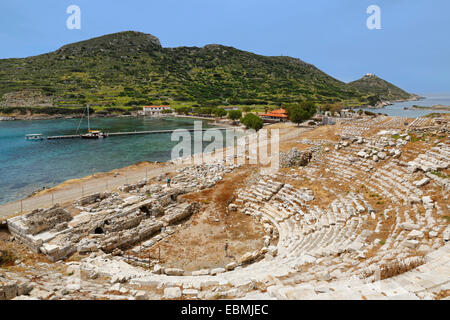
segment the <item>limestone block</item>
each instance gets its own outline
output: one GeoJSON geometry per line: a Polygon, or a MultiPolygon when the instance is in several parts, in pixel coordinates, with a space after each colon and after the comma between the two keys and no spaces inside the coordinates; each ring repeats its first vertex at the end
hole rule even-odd
{"type": "Polygon", "coordinates": [[[447,242],[448,241],[450,241],[450,228],[448,225],[447,228],[444,230],[443,235],[443,240],[447,242]]]}
{"type": "Polygon", "coordinates": [[[402,223],[400,226],[402,229],[410,231],[412,230],[416,230],[420,227],[416,224],[411,223],[407,222],[404,222],[406,223],[402,223]]]}
{"type": "Polygon", "coordinates": [[[198,295],[199,291],[195,289],[185,289],[182,291],[182,295],[190,297],[194,297],[198,295]]]}
{"type": "Polygon", "coordinates": [[[418,240],[406,240],[404,243],[405,246],[409,248],[413,248],[418,247],[416,246],[420,243],[419,242],[418,240]]]}
{"type": "Polygon", "coordinates": [[[178,287],[173,287],[169,288],[165,288],[164,291],[164,297],[167,299],[176,299],[181,297],[182,293],[180,288],[178,287]]]}
{"type": "Polygon", "coordinates": [[[412,204],[416,204],[421,203],[421,199],[419,197],[415,196],[410,196],[409,199],[409,203],[412,204]]]}
{"type": "Polygon", "coordinates": [[[251,261],[253,258],[253,254],[252,252],[248,252],[246,253],[239,258],[238,263],[241,264],[247,263],[251,261]]]}
{"type": "Polygon", "coordinates": [[[210,270],[208,269],[203,269],[201,270],[193,271],[192,274],[194,276],[201,276],[208,275],[210,274],[210,270]]]}
{"type": "Polygon", "coordinates": [[[272,255],[273,256],[275,256],[278,252],[278,248],[275,246],[269,246],[267,249],[268,253],[272,255]]]}
{"type": "Polygon", "coordinates": [[[17,282],[13,281],[12,281],[5,284],[4,284],[2,289],[5,299],[6,300],[10,300],[17,296],[17,282]]]}
{"type": "Polygon", "coordinates": [[[163,272],[163,268],[158,264],[156,264],[153,269],[153,273],[158,274],[164,273],[163,272]]]}
{"type": "Polygon", "coordinates": [[[418,252],[423,254],[427,254],[432,251],[432,248],[430,246],[426,245],[421,245],[417,250],[418,252]]]}
{"type": "Polygon", "coordinates": [[[423,179],[416,181],[413,182],[413,184],[417,187],[421,187],[427,184],[430,180],[429,178],[423,178],[423,179]]]}
{"type": "Polygon", "coordinates": [[[219,281],[213,280],[205,280],[200,283],[200,287],[203,291],[206,288],[219,285],[219,281]]]}
{"type": "Polygon", "coordinates": [[[236,262],[232,262],[228,264],[225,267],[226,270],[229,271],[233,270],[237,267],[237,263],[236,262]]]}
{"type": "Polygon", "coordinates": [[[35,288],[29,293],[30,297],[36,298],[41,300],[45,300],[49,298],[50,297],[52,293],[48,292],[48,291],[37,288],[35,288]]]}
{"type": "Polygon", "coordinates": [[[348,251],[351,252],[361,251],[364,247],[364,245],[363,243],[358,241],[354,241],[353,243],[348,246],[348,251]]]}
{"type": "Polygon", "coordinates": [[[226,271],[225,268],[213,268],[215,269],[211,269],[211,275],[216,275],[222,273],[224,273],[226,271]]]}
{"type": "Polygon", "coordinates": [[[411,231],[407,236],[407,239],[422,239],[424,237],[424,233],[422,231],[416,230],[411,231]]]}
{"type": "Polygon", "coordinates": [[[184,274],[184,270],[183,269],[173,268],[166,268],[164,271],[164,272],[166,275],[175,276],[182,276],[184,274]]]}
{"type": "Polygon", "coordinates": [[[81,289],[81,285],[76,283],[72,283],[67,285],[65,286],[67,287],[65,287],[67,291],[71,292],[73,291],[77,291],[81,289]]]}
{"type": "MultiPolygon", "coordinates": [[[[26,300],[40,300],[38,299],[37,298],[24,295],[20,295],[22,296],[18,296],[12,299],[13,300],[20,300],[18,301],[23,300],[23,301],[26,300]]],[[[1,297],[0,299],[1,301],[1,297]]]]}
{"type": "Polygon", "coordinates": [[[377,155],[379,159],[380,159],[384,160],[387,156],[388,155],[384,152],[379,152],[377,155]]]}
{"type": "Polygon", "coordinates": [[[363,151],[361,151],[357,153],[357,157],[358,156],[362,158],[365,158],[367,155],[367,153],[363,151]]]}

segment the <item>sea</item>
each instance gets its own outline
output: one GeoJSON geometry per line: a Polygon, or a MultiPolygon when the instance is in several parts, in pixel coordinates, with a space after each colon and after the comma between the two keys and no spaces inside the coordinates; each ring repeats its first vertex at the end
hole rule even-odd
{"type": "Polygon", "coordinates": [[[361,110],[367,110],[375,113],[379,113],[386,114],[389,116],[395,116],[413,118],[422,117],[427,115],[431,113],[449,113],[450,111],[438,110],[411,109],[410,108],[414,105],[429,107],[436,105],[441,105],[450,106],[450,94],[423,94],[424,97],[425,98],[417,101],[398,102],[380,109],[370,108],[364,108],[361,110]],[[405,107],[410,109],[406,110],[404,109],[405,107]]]}
{"type": "MultiPolygon", "coordinates": [[[[44,187],[51,187],[70,179],[79,178],[98,172],[106,172],[134,164],[143,161],[166,161],[171,159],[171,149],[180,142],[171,140],[171,133],[118,136],[95,140],[75,139],[31,141],[25,141],[25,134],[41,134],[47,136],[76,134],[79,124],[81,133],[87,133],[87,124],[85,120],[80,124],[80,119],[58,119],[54,120],[8,121],[0,121],[0,204],[22,199],[35,191],[44,187]]],[[[156,131],[160,130],[189,129],[194,128],[194,119],[184,118],[128,118],[91,118],[91,129],[101,129],[106,132],[156,131]]],[[[216,127],[207,121],[202,121],[202,128],[216,127]]],[[[207,142],[204,147],[211,143],[207,142]]]]}
{"type": "MultiPolygon", "coordinates": [[[[98,172],[106,172],[134,164],[143,161],[170,161],[172,148],[179,142],[171,140],[171,133],[142,135],[116,136],[98,140],[69,139],[65,140],[26,141],[24,137],[28,134],[42,134],[46,136],[75,134],[79,126],[81,132],[87,132],[87,121],[82,122],[78,119],[57,119],[53,120],[9,121],[0,121],[0,204],[18,200],[28,196],[33,192],[44,187],[51,187],[70,179],[80,178],[98,172]]],[[[182,128],[189,129],[194,128],[194,119],[169,117],[165,118],[95,118],[91,119],[91,129],[101,129],[106,132],[152,131],[164,130],[172,130],[182,128]]],[[[368,109],[373,112],[384,113],[391,116],[414,117],[421,117],[432,112],[446,112],[444,111],[412,110],[403,109],[412,105],[431,106],[438,104],[450,105],[450,93],[439,95],[427,95],[424,100],[396,103],[381,109],[368,109]]],[[[215,127],[207,121],[202,121],[203,128],[215,127]]],[[[207,146],[210,142],[204,142],[203,147],[207,146]]]]}

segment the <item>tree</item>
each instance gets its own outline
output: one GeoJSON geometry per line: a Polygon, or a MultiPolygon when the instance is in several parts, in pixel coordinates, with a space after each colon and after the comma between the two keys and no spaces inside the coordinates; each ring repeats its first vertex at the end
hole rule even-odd
{"type": "Polygon", "coordinates": [[[302,102],[299,104],[290,104],[286,107],[289,117],[290,121],[299,124],[311,118],[315,113],[317,109],[316,108],[315,104],[312,102],[302,102]]]}
{"type": "Polygon", "coordinates": [[[226,110],[222,108],[215,108],[213,112],[215,116],[220,117],[220,118],[226,116],[227,114],[226,110]]]}
{"type": "Polygon", "coordinates": [[[293,122],[297,124],[299,124],[309,119],[310,117],[309,113],[305,110],[300,108],[295,108],[289,111],[289,119],[293,122]]]}
{"type": "Polygon", "coordinates": [[[187,115],[187,113],[188,115],[191,109],[188,107],[180,107],[176,109],[176,113],[180,115],[183,114],[187,115]]]}
{"type": "Polygon", "coordinates": [[[252,113],[248,113],[239,121],[245,125],[247,129],[253,129],[257,131],[263,128],[263,122],[261,118],[256,115],[252,113]]]}
{"type": "Polygon", "coordinates": [[[246,107],[243,107],[243,111],[245,112],[249,112],[253,109],[252,108],[248,106],[244,106],[246,107]]]}
{"type": "Polygon", "coordinates": [[[333,114],[336,112],[341,112],[341,110],[345,107],[343,103],[341,102],[336,102],[332,103],[327,103],[320,106],[321,111],[325,112],[326,111],[332,112],[330,113],[333,114]]]}
{"type": "Polygon", "coordinates": [[[228,118],[231,120],[235,120],[233,121],[240,119],[242,116],[242,112],[239,110],[232,110],[228,112],[228,118]]]}
{"type": "Polygon", "coordinates": [[[201,107],[197,109],[197,114],[200,115],[210,115],[212,112],[212,108],[210,107],[201,107]]]}
{"type": "Polygon", "coordinates": [[[310,114],[310,117],[314,116],[317,110],[315,103],[314,103],[310,101],[300,102],[300,107],[305,110],[310,114]]]}

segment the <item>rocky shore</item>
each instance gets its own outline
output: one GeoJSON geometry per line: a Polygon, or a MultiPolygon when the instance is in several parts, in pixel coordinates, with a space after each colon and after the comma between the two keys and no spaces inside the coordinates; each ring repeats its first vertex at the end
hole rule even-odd
{"type": "MultiPolygon", "coordinates": [[[[55,114],[57,115],[22,115],[4,116],[0,116],[0,121],[5,121],[26,120],[31,121],[38,120],[43,120],[66,119],[78,119],[82,117],[81,115],[61,115],[55,114]]],[[[129,115],[109,114],[104,115],[94,114],[89,117],[94,118],[137,118],[144,117],[136,114],[129,115]]]]}
{"type": "Polygon", "coordinates": [[[414,105],[410,108],[413,109],[417,109],[432,110],[449,111],[450,111],[450,106],[442,105],[424,106],[414,105]]]}
{"type": "Polygon", "coordinates": [[[414,95],[414,96],[408,99],[404,99],[389,101],[382,101],[378,103],[374,106],[365,106],[368,108],[377,109],[381,109],[394,104],[397,103],[412,101],[419,101],[425,99],[425,97],[417,96],[419,95],[414,95]]]}

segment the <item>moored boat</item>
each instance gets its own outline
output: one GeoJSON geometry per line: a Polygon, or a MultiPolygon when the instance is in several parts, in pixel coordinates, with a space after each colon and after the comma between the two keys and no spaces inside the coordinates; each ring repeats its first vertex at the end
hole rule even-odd
{"type": "Polygon", "coordinates": [[[41,134],[28,134],[25,136],[25,140],[31,141],[35,141],[44,140],[44,136],[41,134]]]}
{"type": "MultiPolygon", "coordinates": [[[[88,133],[86,134],[82,134],[80,135],[82,139],[102,139],[107,137],[108,135],[105,133],[99,130],[91,130],[90,128],[90,124],[89,107],[88,105],[86,109],[87,111],[87,115],[88,129],[88,133]]],[[[80,125],[81,123],[81,122],[82,118],[80,121],[80,125]]],[[[78,129],[79,129],[78,127],[77,131],[78,133],[78,129]]]]}
{"type": "Polygon", "coordinates": [[[88,130],[90,131],[86,134],[81,135],[81,138],[86,139],[102,139],[107,137],[107,134],[98,130],[88,130]]]}

